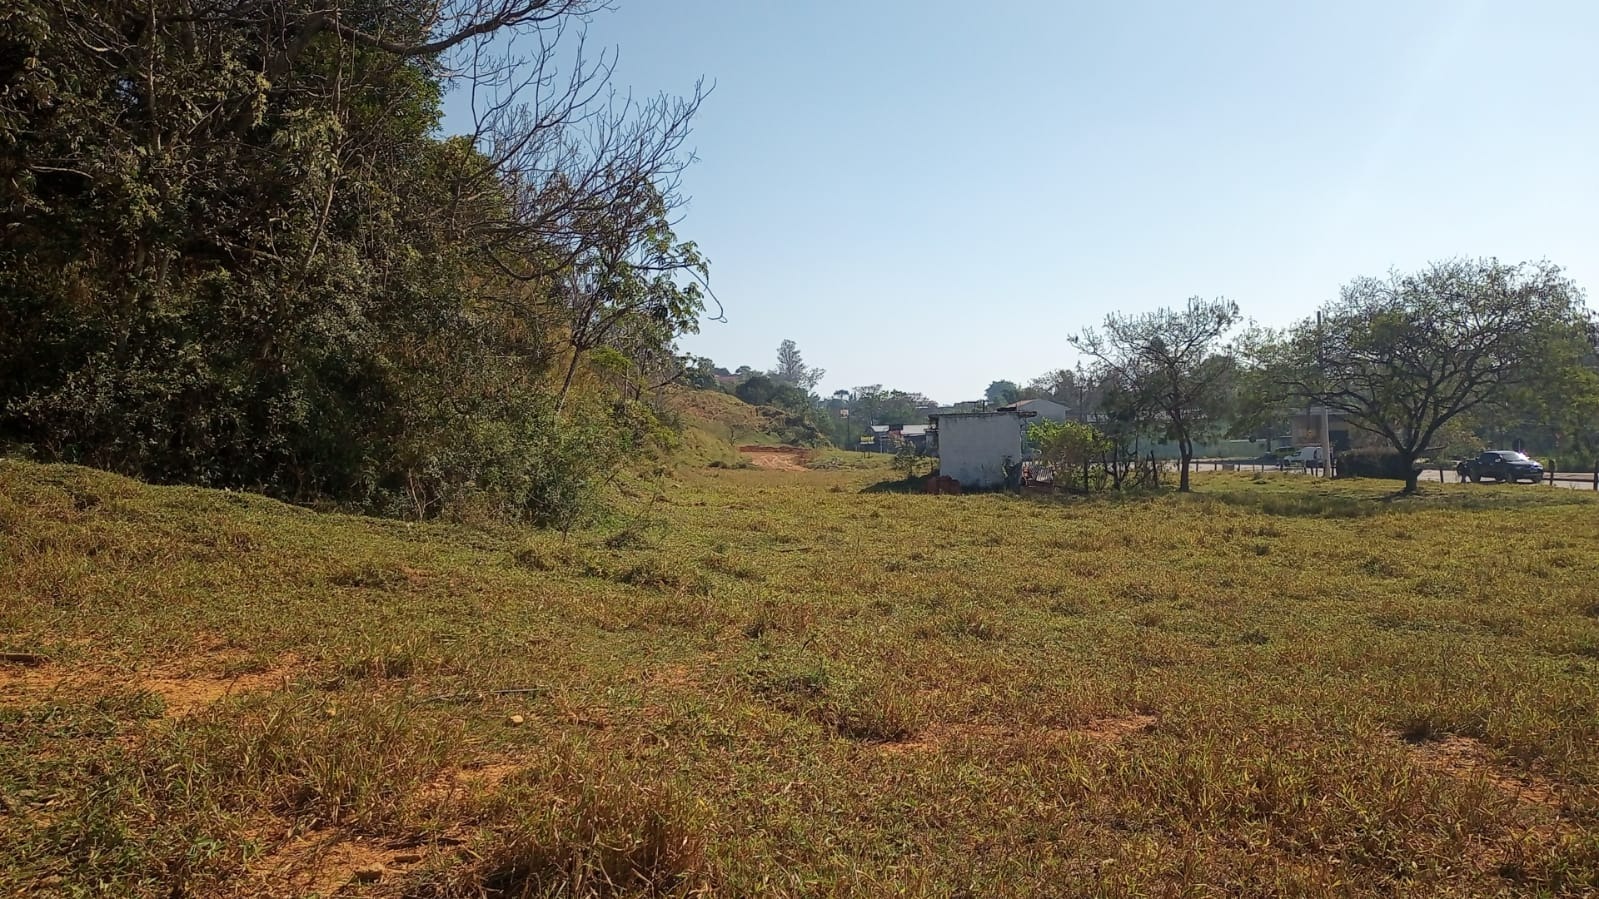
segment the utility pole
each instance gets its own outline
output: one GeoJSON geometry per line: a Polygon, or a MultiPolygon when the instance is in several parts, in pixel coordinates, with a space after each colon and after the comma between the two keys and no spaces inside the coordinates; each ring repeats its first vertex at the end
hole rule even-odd
{"type": "MultiPolygon", "coordinates": [[[[1323,472],[1326,478],[1331,479],[1333,475],[1328,409],[1324,400],[1321,405],[1320,426],[1323,472]]],[[[1320,373],[1325,380],[1326,373],[1324,343],[1322,332],[1322,313],[1317,311],[1318,366],[1320,373]]]]}

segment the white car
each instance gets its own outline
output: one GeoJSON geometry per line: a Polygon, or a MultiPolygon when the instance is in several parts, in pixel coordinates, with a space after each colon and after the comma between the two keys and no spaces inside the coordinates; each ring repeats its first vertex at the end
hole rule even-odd
{"type": "Polygon", "coordinates": [[[1310,469],[1320,469],[1324,463],[1322,446],[1306,446],[1298,449],[1296,453],[1285,458],[1285,463],[1290,466],[1295,466],[1310,469]]]}

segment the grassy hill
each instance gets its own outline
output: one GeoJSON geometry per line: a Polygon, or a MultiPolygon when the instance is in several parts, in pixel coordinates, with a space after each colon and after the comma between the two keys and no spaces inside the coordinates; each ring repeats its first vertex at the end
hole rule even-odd
{"type": "Polygon", "coordinates": [[[682,445],[678,456],[690,464],[703,465],[713,462],[732,464],[739,462],[737,447],[744,444],[773,444],[779,441],[765,430],[767,422],[756,408],[731,395],[717,391],[673,388],[665,394],[664,403],[667,410],[679,417],[682,428],[682,445]]]}
{"type": "Polygon", "coordinates": [[[85,469],[0,462],[0,846],[0,894],[158,896],[888,895],[1589,895],[1599,884],[1599,506],[1577,491],[1448,485],[1415,500],[1388,500],[1386,485],[1326,485],[1292,476],[1199,475],[1196,495],[1052,502],[1004,496],[931,497],[874,490],[880,472],[684,470],[625,527],[569,536],[319,514],[249,495],[149,486],[85,469]]]}
{"type": "Polygon", "coordinates": [[[809,427],[786,411],[768,406],[753,406],[734,396],[719,391],[673,388],[666,393],[663,400],[664,407],[681,420],[683,442],[678,455],[681,460],[697,466],[719,462],[726,465],[736,465],[740,460],[737,448],[742,445],[780,445],[792,442],[809,427]]]}

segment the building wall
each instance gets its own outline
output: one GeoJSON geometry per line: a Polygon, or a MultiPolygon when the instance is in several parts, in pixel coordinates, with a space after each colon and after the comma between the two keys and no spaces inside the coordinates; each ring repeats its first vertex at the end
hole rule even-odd
{"type": "Polygon", "coordinates": [[[1020,411],[1035,412],[1036,416],[1035,420],[1040,420],[1058,422],[1065,422],[1068,418],[1069,411],[1066,406],[1048,399],[1041,398],[1034,400],[1021,402],[1017,404],[1020,411]]]}
{"type": "Polygon", "coordinates": [[[1005,463],[1008,458],[1012,464],[1019,464],[1022,458],[1021,433],[1021,418],[1013,412],[944,415],[938,418],[937,435],[940,474],[956,479],[965,489],[996,489],[1005,486],[1005,463]]]}
{"type": "MultiPolygon", "coordinates": [[[[1291,429],[1295,441],[1302,445],[1319,445],[1321,441],[1320,425],[1319,407],[1311,414],[1293,416],[1291,429]]],[[[1353,430],[1342,414],[1332,412],[1329,416],[1329,438],[1334,450],[1340,452],[1349,450],[1352,444],[1353,430]]]]}

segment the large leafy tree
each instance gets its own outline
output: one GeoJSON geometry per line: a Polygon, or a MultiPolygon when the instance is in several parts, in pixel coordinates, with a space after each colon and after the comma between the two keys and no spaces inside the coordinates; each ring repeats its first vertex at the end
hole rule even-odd
{"type": "Polygon", "coordinates": [[[1021,392],[1027,398],[1046,398],[1076,408],[1082,405],[1079,389],[1081,380],[1078,373],[1068,369],[1062,368],[1053,370],[1032,379],[1021,392]]]}
{"type": "Polygon", "coordinates": [[[812,404],[809,395],[793,385],[777,380],[766,375],[756,374],[742,382],[735,388],[735,395],[747,403],[758,406],[772,406],[796,413],[804,413],[810,411],[812,404]]]}
{"type": "Polygon", "coordinates": [[[990,404],[1001,405],[1012,403],[1021,398],[1021,391],[1017,384],[1008,380],[997,380],[990,383],[985,391],[985,398],[990,404]]]}
{"type": "Polygon", "coordinates": [[[1132,397],[1131,406],[1149,409],[1161,418],[1171,439],[1177,442],[1180,458],[1179,490],[1189,491],[1195,439],[1222,419],[1235,368],[1223,351],[1224,340],[1239,319],[1238,305],[1223,299],[1206,301],[1195,296],[1182,309],[1161,309],[1141,315],[1109,315],[1102,330],[1088,329],[1070,341],[1080,351],[1095,360],[1100,370],[1098,380],[1113,382],[1132,397]]]}
{"type": "Polygon", "coordinates": [[[1374,435],[1396,451],[1410,474],[1404,490],[1417,490],[1416,461],[1428,453],[1452,421],[1524,403],[1529,391],[1554,391],[1576,396],[1586,391],[1593,375],[1584,364],[1592,355],[1592,342],[1581,291],[1557,267],[1546,262],[1511,265],[1492,259],[1455,259],[1432,264],[1418,272],[1355,279],[1343,288],[1339,298],[1323,307],[1318,316],[1262,343],[1256,353],[1282,396],[1304,400],[1344,414],[1351,424],[1374,435]]]}
{"type": "Polygon", "coordinates": [[[604,347],[626,372],[663,380],[673,380],[683,371],[680,360],[671,350],[676,335],[696,332],[705,301],[701,286],[709,277],[708,266],[692,242],[679,242],[671,229],[665,201],[658,193],[644,191],[642,208],[613,213],[595,225],[592,246],[575,259],[569,270],[563,326],[570,352],[555,405],[563,407],[580,366],[588,355],[604,347]],[[692,276],[687,282],[680,277],[683,272],[692,276]]]}
{"type": "Polygon", "coordinates": [[[95,464],[157,479],[252,487],[291,497],[329,496],[381,509],[397,499],[418,515],[436,512],[451,493],[485,486],[529,498],[537,481],[568,497],[587,480],[553,473],[552,460],[600,459],[593,448],[625,446],[638,431],[616,414],[612,396],[566,401],[586,364],[634,374],[667,367],[675,337],[692,326],[701,296],[674,276],[703,281],[704,259],[671,233],[681,143],[698,100],[608,101],[605,62],[584,61],[572,42],[586,15],[604,5],[580,0],[445,0],[435,3],[274,0],[221,4],[166,0],[18,0],[0,9],[0,440],[29,444],[41,456],[95,464]],[[439,138],[440,97],[454,87],[470,98],[471,134],[439,138]],[[530,54],[499,53],[513,40],[530,54]]]}

